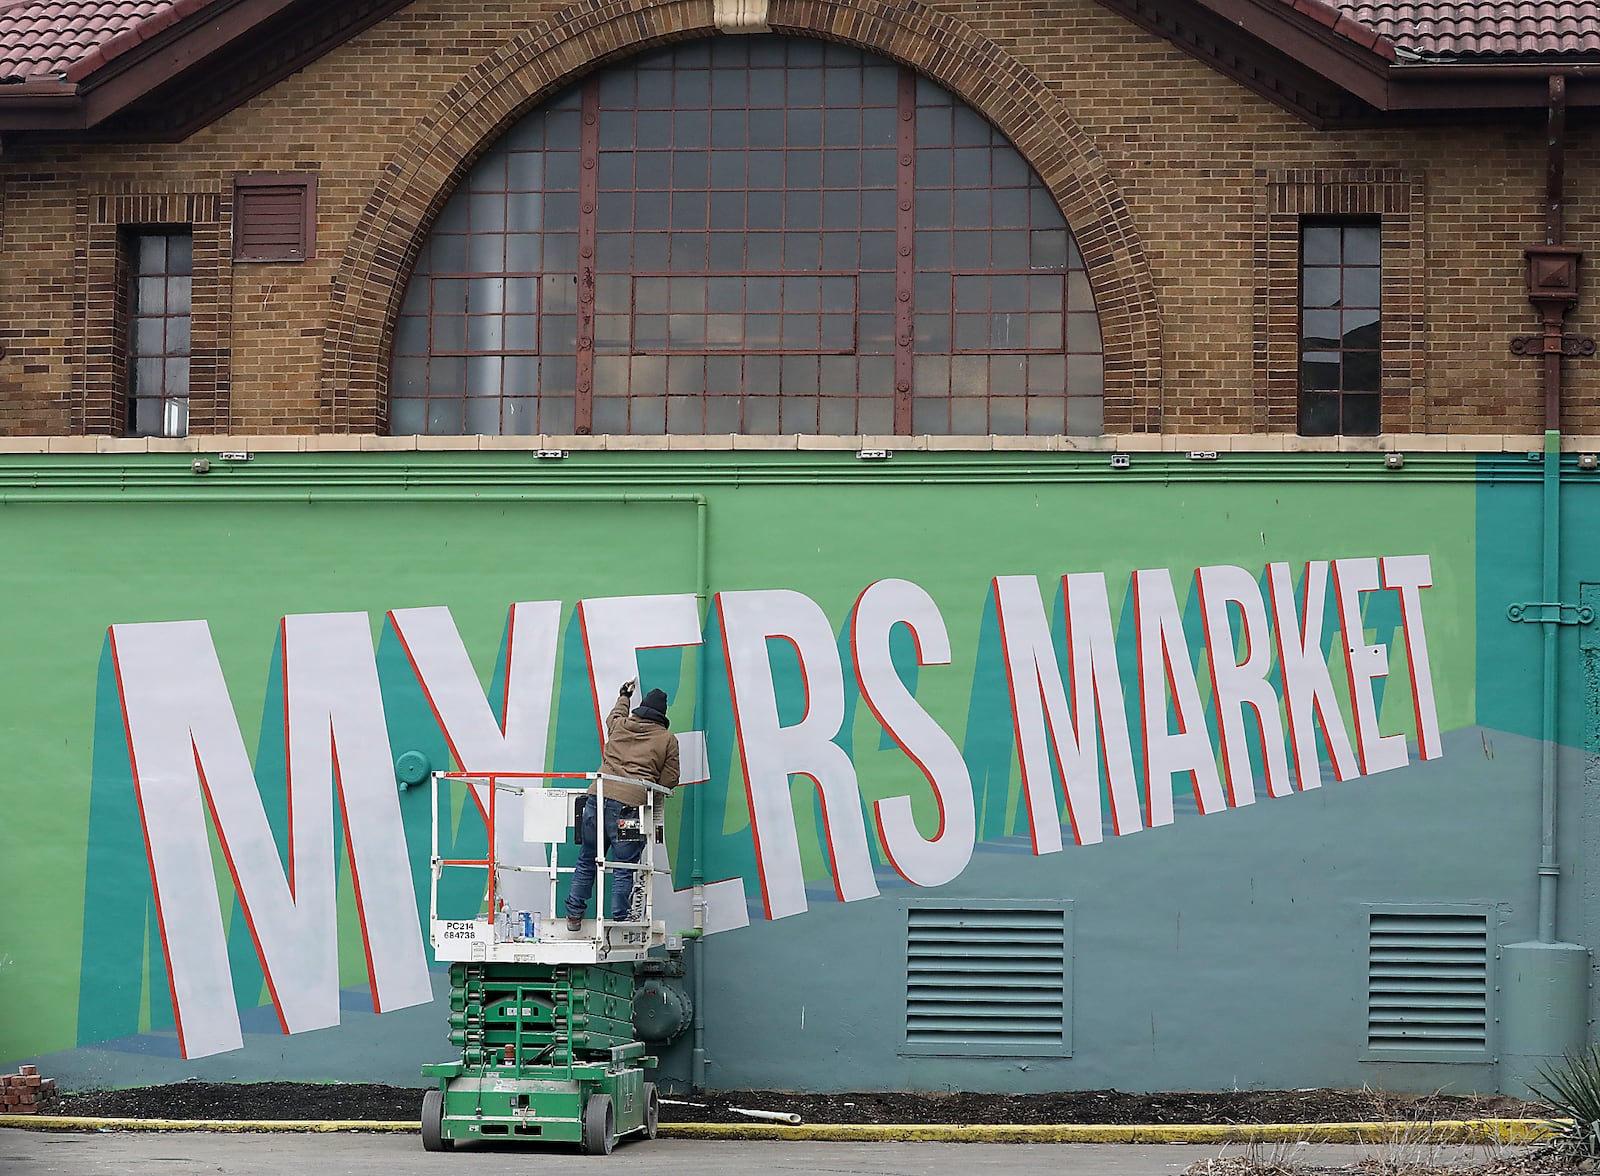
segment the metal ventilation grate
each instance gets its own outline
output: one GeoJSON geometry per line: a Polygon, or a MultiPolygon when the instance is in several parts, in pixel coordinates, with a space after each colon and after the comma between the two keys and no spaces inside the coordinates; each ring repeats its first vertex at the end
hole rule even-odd
{"type": "Polygon", "coordinates": [[[996,1055],[1068,1053],[1068,910],[1065,906],[964,908],[912,905],[907,910],[906,1052],[996,1055]]]}
{"type": "Polygon", "coordinates": [[[1444,1054],[1481,1054],[1488,1048],[1488,992],[1489,927],[1487,912],[1369,911],[1368,1014],[1368,1047],[1389,1052],[1444,1054]]]}

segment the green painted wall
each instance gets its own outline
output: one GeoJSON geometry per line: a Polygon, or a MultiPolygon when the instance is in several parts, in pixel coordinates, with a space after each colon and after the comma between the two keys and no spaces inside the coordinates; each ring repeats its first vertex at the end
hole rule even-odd
{"type": "MultiPolygon", "coordinates": [[[[1504,621],[1508,598],[1537,598],[1537,472],[1521,460],[1422,455],[1390,474],[1375,455],[1225,456],[1215,464],[1138,454],[1130,471],[1112,472],[1101,454],[905,454],[865,463],[848,453],[664,453],[575,453],[557,463],[518,453],[268,455],[191,474],[188,456],[0,458],[9,608],[0,617],[0,730],[16,767],[0,785],[0,862],[32,883],[29,899],[0,906],[0,1061],[40,1057],[86,1084],[149,1080],[180,1071],[255,1078],[351,1076],[335,1058],[371,1035],[370,1077],[407,1083],[421,1060],[445,1052],[443,1015],[425,1007],[374,1018],[350,998],[348,1025],[283,1039],[233,904],[224,913],[247,1047],[222,1058],[179,1060],[106,633],[108,625],[205,619],[269,814],[282,829],[281,684],[275,654],[280,618],[299,613],[362,612],[370,618],[393,755],[416,746],[443,767],[444,745],[384,617],[388,609],[447,605],[490,697],[502,672],[507,609],[514,601],[563,601],[549,769],[587,771],[597,751],[574,605],[582,598],[696,591],[696,511],[692,502],[622,502],[627,494],[703,493],[710,591],[788,588],[814,600],[840,634],[862,589],[885,577],[909,579],[934,597],[950,634],[952,663],[918,668],[902,641],[895,660],[920,703],[955,741],[972,772],[980,845],[963,876],[933,892],[905,886],[874,848],[880,897],[835,903],[817,803],[804,788],[793,791],[810,911],[765,922],[717,632],[709,631],[707,715],[694,714],[696,652],[651,654],[644,671],[671,691],[675,730],[706,729],[710,754],[708,877],[744,876],[753,925],[706,941],[707,1018],[713,1085],[990,1087],[1358,1084],[1375,1072],[1362,1052],[1364,908],[1376,902],[1484,902],[1509,936],[1530,920],[1537,847],[1537,628],[1504,621]],[[1445,757],[1420,764],[1394,593],[1367,598],[1367,640],[1392,646],[1390,678],[1378,682],[1380,730],[1413,738],[1410,768],[1200,817],[1179,778],[1175,825],[1039,857],[1030,854],[990,585],[996,575],[1038,576],[1047,611],[1058,617],[1062,574],[1105,573],[1129,706],[1137,705],[1128,583],[1134,569],[1170,569],[1216,743],[1192,574],[1201,565],[1236,564],[1258,577],[1268,562],[1428,554],[1434,583],[1421,594],[1445,757]],[[1037,898],[1073,903],[1073,1055],[1023,1070],[994,1059],[905,1057],[892,947],[904,933],[904,899],[932,895],[955,903],[1037,898]],[[1250,1016],[1285,1028],[1282,1042],[1236,1030],[1250,1016]],[[858,962],[869,944],[892,957],[864,974],[858,962]],[[1166,1018],[1188,1028],[1171,1035],[1147,1027],[1166,1018]],[[618,501],[560,501],[561,495],[615,495],[618,501]]],[[[848,749],[868,808],[877,797],[910,794],[925,831],[938,819],[930,785],[855,697],[844,635],[848,749]]],[[[1383,1067],[1392,1086],[1493,1085],[1491,1064],[1383,1067]]],[[[365,968],[347,875],[341,886],[341,984],[360,987],[365,968]]],[[[1592,746],[1593,696],[1564,690],[1563,741],[1592,746]]],[[[401,796],[420,895],[427,803],[415,791],[401,796]]],[[[772,666],[786,723],[805,707],[796,668],[776,657],[772,666]]],[[[1566,519],[1573,549],[1593,510],[1586,487],[1575,485],[1566,519]]],[[[669,811],[680,886],[689,857],[681,793],[669,811]]],[[[1570,581],[1597,580],[1586,552],[1569,561],[1570,581]]],[[[1348,687],[1336,647],[1333,679],[1348,722],[1348,687]]],[[[1572,888],[1573,936],[1594,918],[1572,888]]],[[[667,1076],[684,1073],[683,1042],[668,1050],[667,1076]]],[[[1577,803],[1564,842],[1582,855],[1577,803]]],[[[218,887],[232,893],[225,862],[217,855],[218,887]]]]}

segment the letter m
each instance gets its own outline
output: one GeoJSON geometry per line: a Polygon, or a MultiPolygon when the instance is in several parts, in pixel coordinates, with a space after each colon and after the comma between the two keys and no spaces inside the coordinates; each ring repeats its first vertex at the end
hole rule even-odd
{"type": "Polygon", "coordinates": [[[208,813],[229,870],[283,1029],[290,1034],[339,1023],[333,796],[338,797],[346,851],[365,943],[374,1008],[378,1013],[431,1000],[368,620],[362,612],[285,617],[281,626],[287,779],[287,870],[267,817],[206,622],[194,621],[111,626],[110,639],[182,1055],[191,1059],[242,1047],[207,823],[208,813]]]}

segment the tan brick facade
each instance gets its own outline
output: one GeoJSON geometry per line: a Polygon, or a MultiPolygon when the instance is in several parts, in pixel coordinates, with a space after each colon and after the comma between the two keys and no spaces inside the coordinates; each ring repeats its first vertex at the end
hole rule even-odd
{"type": "MultiPolygon", "coordinates": [[[[836,39],[914,66],[984,113],[1011,138],[1056,195],[1091,269],[1106,348],[1107,432],[1176,434],[1294,432],[1296,218],[1309,212],[1380,212],[1384,223],[1384,429],[1394,432],[1534,433],[1543,423],[1539,362],[1510,355],[1509,338],[1538,330],[1523,290],[1523,248],[1543,239],[1543,119],[1365,131],[1320,131],[1090,0],[993,3],[771,0],[767,22],[777,32],[836,39]]],[[[418,245],[457,177],[510,121],[585,72],[654,43],[717,34],[712,0],[609,0],[571,4],[417,1],[178,144],[5,146],[0,180],[0,433],[15,436],[121,432],[114,239],[120,225],[187,216],[196,231],[195,364],[190,430],[199,435],[382,432],[389,337],[396,303],[418,245]],[[317,173],[317,257],[302,263],[230,263],[228,245],[232,176],[256,170],[317,173]]],[[[1573,119],[1567,154],[1567,241],[1588,248],[1600,227],[1600,132],[1573,119]]],[[[1600,358],[1566,360],[1565,429],[1600,433],[1600,358]]],[[[1594,332],[1593,299],[1569,317],[1568,332],[1594,332]]]]}

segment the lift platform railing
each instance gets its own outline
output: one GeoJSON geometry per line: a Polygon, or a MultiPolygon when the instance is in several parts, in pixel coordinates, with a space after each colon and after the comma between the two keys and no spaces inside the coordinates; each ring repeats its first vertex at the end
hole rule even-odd
{"type": "Polygon", "coordinates": [[[434,772],[432,778],[430,924],[436,957],[442,960],[507,960],[578,963],[639,956],[664,938],[653,918],[653,878],[668,871],[656,866],[656,847],[664,842],[662,807],[669,790],[655,783],[602,773],[434,772]],[[559,880],[577,867],[559,865],[558,848],[574,839],[576,803],[591,789],[597,815],[596,912],[592,931],[568,932],[558,913],[559,880]],[[487,850],[484,858],[445,858],[439,852],[441,790],[455,784],[466,784],[486,826],[487,850]],[[611,847],[604,844],[602,813],[608,785],[632,784],[646,793],[635,819],[622,821],[617,840],[640,838],[644,844],[638,862],[614,861],[611,847]],[[440,918],[439,883],[446,868],[482,869],[488,873],[482,912],[471,919],[440,918]],[[522,801],[522,841],[544,846],[543,863],[502,861],[497,836],[503,801],[513,795],[522,801]],[[541,911],[503,912],[503,874],[543,874],[549,887],[541,911]],[[633,872],[633,903],[627,920],[607,918],[611,876],[618,869],[633,872]],[[504,916],[529,915],[527,921],[504,916]],[[574,781],[571,787],[551,782],[574,781]]]}

